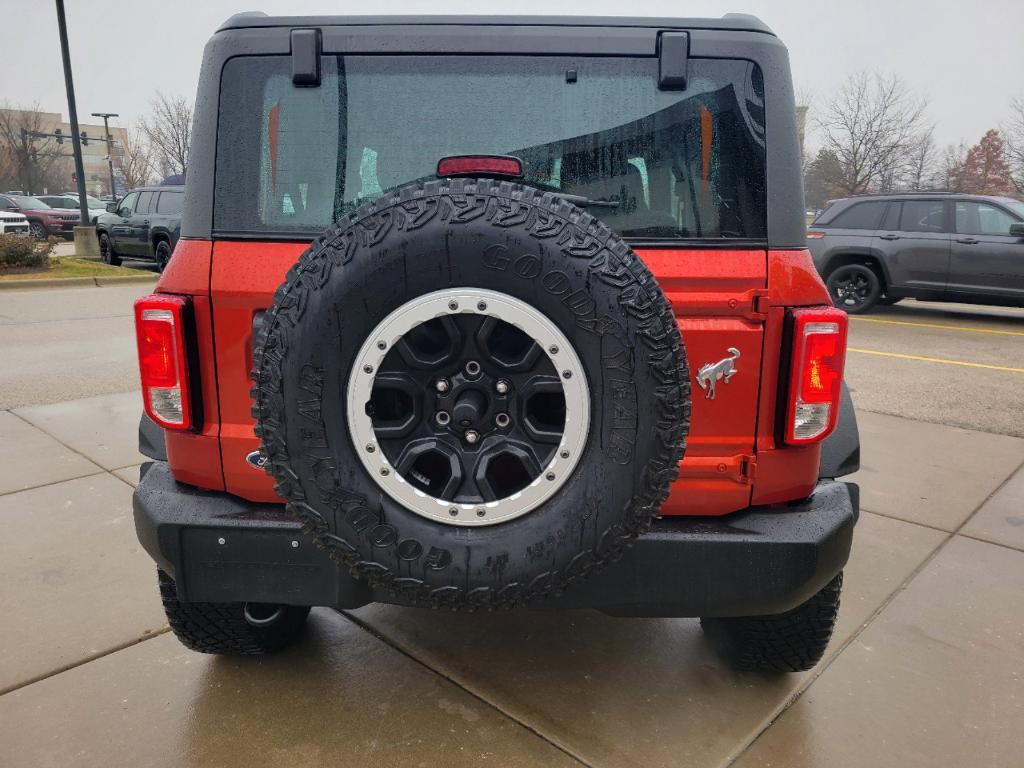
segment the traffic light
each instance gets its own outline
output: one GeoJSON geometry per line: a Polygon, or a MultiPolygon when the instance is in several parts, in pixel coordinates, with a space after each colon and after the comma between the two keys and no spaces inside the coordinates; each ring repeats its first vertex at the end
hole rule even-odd
{"type": "Polygon", "coordinates": [[[86,131],[82,130],[80,134],[81,142],[83,146],[88,146],[88,139],[86,131]]]}
{"type": "Polygon", "coordinates": [[[56,138],[56,142],[63,145],[64,139],[61,128],[58,127],[54,129],[54,133],[56,138]]]}

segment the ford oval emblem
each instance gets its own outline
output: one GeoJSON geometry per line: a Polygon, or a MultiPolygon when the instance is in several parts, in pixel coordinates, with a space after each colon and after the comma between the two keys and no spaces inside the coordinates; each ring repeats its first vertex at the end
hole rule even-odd
{"type": "Polygon", "coordinates": [[[261,455],[260,451],[257,450],[250,453],[246,456],[246,461],[254,468],[262,470],[265,468],[267,462],[266,458],[261,455]]]}

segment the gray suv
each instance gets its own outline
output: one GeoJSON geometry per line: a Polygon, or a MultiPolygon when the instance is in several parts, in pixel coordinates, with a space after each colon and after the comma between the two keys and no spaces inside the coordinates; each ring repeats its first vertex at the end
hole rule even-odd
{"type": "Polygon", "coordinates": [[[890,304],[904,298],[1024,307],[1024,203],[1009,198],[942,193],[916,193],[861,196],[833,201],[814,221],[807,234],[810,252],[836,306],[852,314],[866,311],[877,303],[890,304]]]}

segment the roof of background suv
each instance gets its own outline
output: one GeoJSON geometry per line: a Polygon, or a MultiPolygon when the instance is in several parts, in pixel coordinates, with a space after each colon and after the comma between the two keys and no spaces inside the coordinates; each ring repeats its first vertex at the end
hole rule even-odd
{"type": "Polygon", "coordinates": [[[222,24],[217,31],[258,27],[307,27],[361,25],[449,25],[471,24],[480,26],[495,25],[629,27],[663,27],[756,32],[774,35],[773,31],[762,21],[753,15],[730,13],[718,18],[600,17],[546,16],[431,15],[357,16],[270,16],[257,10],[233,15],[222,24]]]}

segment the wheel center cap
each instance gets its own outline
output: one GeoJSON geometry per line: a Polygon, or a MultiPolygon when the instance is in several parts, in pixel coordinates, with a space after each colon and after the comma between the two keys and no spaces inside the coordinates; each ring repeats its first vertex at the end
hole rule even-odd
{"type": "Polygon", "coordinates": [[[470,389],[461,393],[452,409],[452,419],[459,428],[477,427],[487,410],[487,403],[483,394],[475,389],[470,389]]]}

